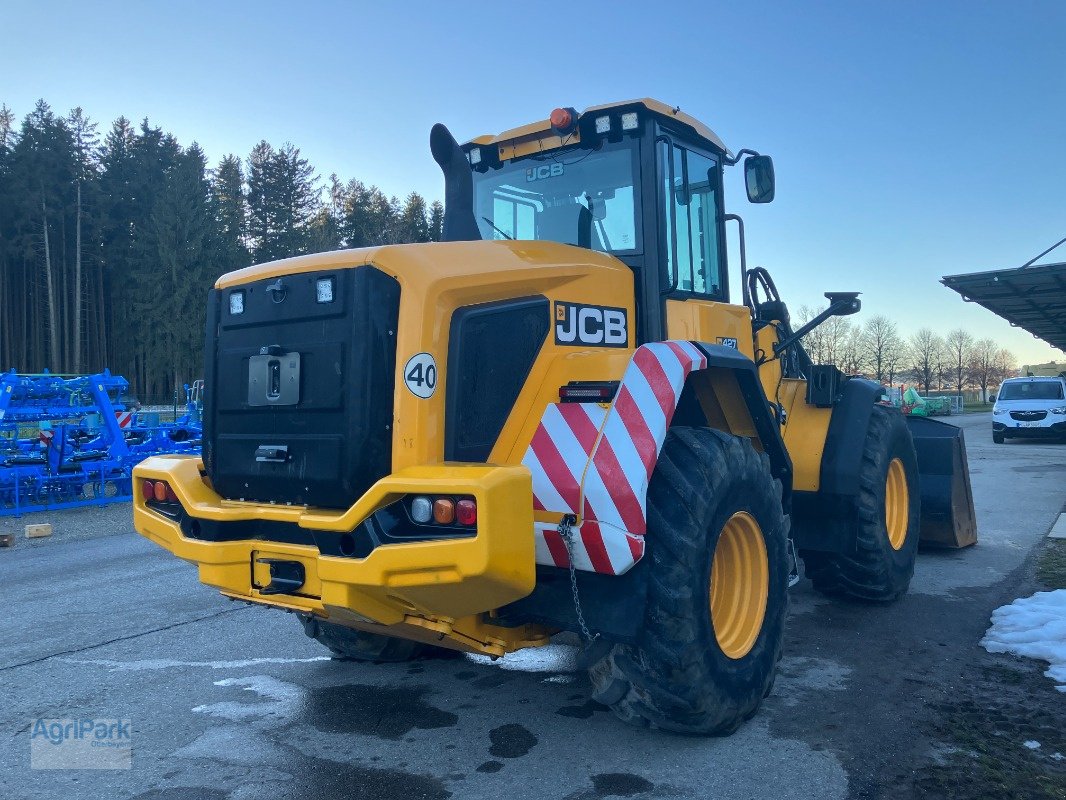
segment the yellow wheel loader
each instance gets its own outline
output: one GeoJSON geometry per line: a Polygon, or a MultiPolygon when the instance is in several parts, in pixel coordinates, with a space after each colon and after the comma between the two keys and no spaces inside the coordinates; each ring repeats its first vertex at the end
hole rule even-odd
{"type": "Polygon", "coordinates": [[[920,533],[920,506],[930,507],[929,536],[957,546],[972,539],[973,517],[961,440],[949,425],[915,437],[875,383],[810,362],[800,341],[827,317],[859,311],[857,293],[830,293],[827,312],[796,330],[768,272],[744,266],[743,225],[723,204],[723,170],[742,162],[749,201],[769,203],[776,192],[771,158],[746,150],[734,155],[708,127],[678,109],[647,99],[577,110],[559,107],[547,119],[460,146],[444,126],[434,126],[429,145],[446,178],[445,241],[314,254],[256,266],[222,276],[209,293],[203,457],[153,457],[136,467],[135,524],[141,534],[198,567],[200,579],[229,597],[297,613],[308,633],[341,657],[369,661],[408,660],[433,647],[494,656],[544,644],[560,630],[581,635],[595,697],[626,721],[685,733],[726,734],[753,715],[772,684],[781,650],[788,586],[798,578],[798,558],[819,591],[874,601],[892,601],[909,587],[920,533]],[[726,223],[740,227],[740,304],[730,304],[726,223]]]}

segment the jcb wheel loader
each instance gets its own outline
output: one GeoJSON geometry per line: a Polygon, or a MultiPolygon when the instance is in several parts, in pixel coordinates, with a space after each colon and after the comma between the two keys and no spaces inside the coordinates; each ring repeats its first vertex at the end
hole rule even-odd
{"type": "MultiPolygon", "coordinates": [[[[771,687],[781,650],[790,580],[798,580],[798,554],[819,591],[871,600],[891,600],[906,591],[915,563],[922,496],[941,515],[928,530],[957,544],[972,521],[964,456],[944,469],[932,455],[927,482],[907,423],[882,400],[880,385],[810,361],[800,339],[829,316],[859,311],[856,293],[830,293],[828,310],[796,331],[767,271],[744,267],[743,224],[722,205],[723,170],[743,156],[748,200],[769,203],[775,193],[772,161],[750,150],[733,155],[708,127],[676,108],[648,99],[577,110],[557,108],[548,119],[459,146],[444,126],[434,126],[429,144],[445,176],[444,241],[314,254],[256,266],[219,277],[208,303],[203,458],[154,457],[136,468],[135,526],[140,533],[198,567],[201,581],[230,597],[298,613],[307,632],[340,656],[368,661],[404,660],[434,647],[501,657],[569,630],[583,637],[595,697],[631,723],[700,734],[730,732],[752,715],[771,687]],[[725,225],[739,224],[742,304],[730,304],[725,225]]],[[[961,451],[957,433],[939,429],[925,436],[961,451]]]]}

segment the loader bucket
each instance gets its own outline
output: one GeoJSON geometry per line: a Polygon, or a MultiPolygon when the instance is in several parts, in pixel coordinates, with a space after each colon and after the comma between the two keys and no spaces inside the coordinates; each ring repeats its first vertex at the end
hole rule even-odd
{"type": "Polygon", "coordinates": [[[908,416],[906,420],[912,434],[917,455],[921,501],[920,543],[946,547],[961,548],[977,543],[977,528],[963,430],[950,424],[929,418],[908,416]]]}

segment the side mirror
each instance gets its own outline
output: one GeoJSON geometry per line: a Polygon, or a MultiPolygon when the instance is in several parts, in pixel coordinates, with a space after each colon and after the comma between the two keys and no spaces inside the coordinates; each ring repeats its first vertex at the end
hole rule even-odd
{"type": "Polygon", "coordinates": [[[989,402],[994,403],[995,403],[997,399],[997,395],[992,393],[989,397],[989,402]]]}
{"type": "Polygon", "coordinates": [[[772,157],[763,155],[748,156],[744,162],[745,181],[749,202],[762,204],[772,202],[775,196],[775,178],[772,157]]]}

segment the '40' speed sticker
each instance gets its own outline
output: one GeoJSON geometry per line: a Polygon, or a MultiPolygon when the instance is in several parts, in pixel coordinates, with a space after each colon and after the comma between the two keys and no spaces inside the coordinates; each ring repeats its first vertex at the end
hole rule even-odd
{"type": "Polygon", "coordinates": [[[404,381],[408,389],[419,398],[428,399],[433,395],[438,381],[438,372],[434,357],[430,353],[422,352],[411,357],[406,363],[404,370],[404,381]]]}

